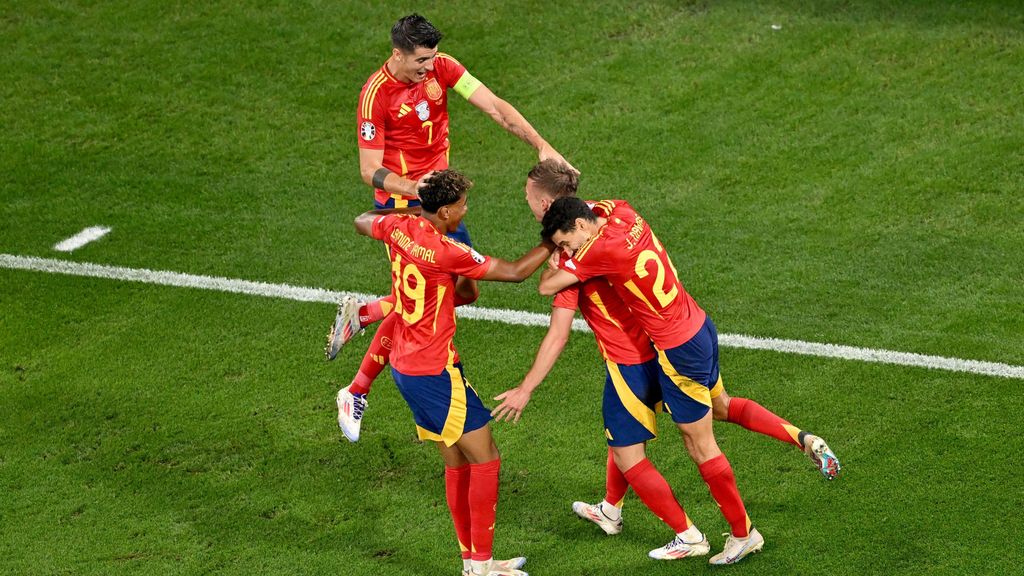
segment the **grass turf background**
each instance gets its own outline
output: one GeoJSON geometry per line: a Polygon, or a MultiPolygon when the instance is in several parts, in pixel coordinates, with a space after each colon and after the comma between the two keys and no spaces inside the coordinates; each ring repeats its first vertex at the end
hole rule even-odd
{"type": "MultiPolygon", "coordinates": [[[[379,247],[349,231],[351,218],[369,206],[369,192],[358,178],[353,113],[361,84],[388,54],[387,30],[397,16],[419,9],[447,34],[442,47],[513,104],[582,171],[584,197],[626,197],[644,213],[669,249],[686,285],[724,331],[1024,364],[1023,98],[1024,12],[1017,3],[727,2],[561,4],[452,2],[390,7],[343,3],[8,2],[0,11],[0,253],[55,257],[51,245],[89,225],[111,225],[111,235],[62,259],[381,293],[389,281],[379,247]]],[[[0,569],[14,573],[454,573],[453,540],[437,455],[414,442],[408,411],[386,377],[377,384],[360,444],[345,444],[333,423],[333,393],[355,371],[365,339],[329,366],[318,358],[329,306],[3,270],[0,278],[0,569]]],[[[1023,504],[1012,458],[1021,451],[1019,381],[724,348],[722,363],[731,394],[750,397],[828,438],[847,468],[839,482],[824,484],[794,449],[728,426],[718,427],[752,516],[768,540],[765,553],[735,568],[744,573],[1014,573],[1021,531],[1009,513],[1023,504]]],[[[496,553],[529,555],[531,572],[573,574],[711,572],[701,561],[656,564],[643,554],[668,540],[667,530],[630,496],[624,535],[609,539],[570,515],[569,501],[600,498],[603,465],[598,392],[603,375],[590,337],[578,334],[519,425],[495,427],[505,462],[496,553]]],[[[468,223],[481,250],[511,258],[531,246],[534,230],[520,190],[534,153],[458,98],[453,103],[453,163],[476,181],[468,223]]],[[[463,320],[457,340],[470,378],[486,399],[519,382],[543,331],[463,320]]],[[[665,419],[651,455],[717,549],[725,526],[665,419]]],[[[481,305],[544,312],[532,283],[484,287],[481,305]]]]}

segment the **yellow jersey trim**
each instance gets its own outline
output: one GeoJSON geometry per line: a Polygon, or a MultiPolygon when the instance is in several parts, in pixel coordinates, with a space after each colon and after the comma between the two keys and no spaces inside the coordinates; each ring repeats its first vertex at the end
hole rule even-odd
{"type": "Polygon", "coordinates": [[[378,90],[388,78],[383,72],[378,72],[378,75],[371,81],[371,85],[364,94],[363,100],[361,108],[363,118],[367,119],[372,117],[373,104],[378,90]]]}

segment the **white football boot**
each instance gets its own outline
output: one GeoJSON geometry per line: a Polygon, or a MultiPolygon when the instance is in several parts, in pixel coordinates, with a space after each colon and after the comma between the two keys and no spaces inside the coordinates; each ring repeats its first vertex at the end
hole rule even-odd
{"type": "Polygon", "coordinates": [[[744,538],[737,538],[730,534],[726,534],[727,538],[724,548],[722,552],[710,558],[709,563],[716,565],[732,564],[738,562],[748,555],[754,553],[758,552],[764,547],[764,540],[760,533],[753,527],[748,536],[744,538]]]}
{"type": "Polygon", "coordinates": [[[327,338],[327,344],[325,348],[325,353],[327,360],[334,360],[343,345],[363,331],[359,318],[359,301],[350,296],[345,296],[338,305],[336,316],[327,338]]]}
{"type": "Polygon", "coordinates": [[[695,542],[686,542],[682,537],[678,535],[670,542],[664,546],[650,551],[648,557],[658,560],[672,560],[695,556],[702,556],[708,554],[710,550],[710,545],[705,535],[700,532],[700,540],[695,542]]]}
{"type": "Polygon", "coordinates": [[[338,425],[347,439],[351,442],[357,442],[360,436],[361,421],[368,402],[365,394],[354,394],[349,391],[350,385],[339,390],[336,400],[338,411],[338,425]]]}
{"type": "Polygon", "coordinates": [[[572,509],[579,517],[597,524],[606,534],[611,535],[619,534],[622,530],[623,522],[620,514],[619,518],[612,520],[604,511],[602,503],[592,505],[585,502],[577,501],[572,503],[572,509]]]}
{"type": "Polygon", "coordinates": [[[806,434],[803,441],[804,445],[804,452],[811,460],[826,479],[831,480],[835,479],[838,475],[841,469],[840,463],[835,455],[823,439],[817,436],[810,434],[806,434]]]}
{"type": "Polygon", "coordinates": [[[516,557],[508,560],[490,560],[483,564],[473,561],[474,566],[469,570],[463,570],[464,576],[528,576],[528,574],[520,569],[526,562],[526,557],[516,557]]]}

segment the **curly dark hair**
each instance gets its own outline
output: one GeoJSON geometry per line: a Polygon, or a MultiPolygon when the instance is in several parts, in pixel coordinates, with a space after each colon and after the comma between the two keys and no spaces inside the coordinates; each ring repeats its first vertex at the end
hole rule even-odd
{"type": "Polygon", "coordinates": [[[536,183],[545,193],[554,198],[576,194],[579,182],[577,173],[570,168],[566,163],[553,159],[549,159],[537,163],[528,173],[528,178],[536,183]]]}
{"type": "Polygon", "coordinates": [[[436,213],[439,208],[457,202],[473,186],[473,182],[464,175],[453,169],[445,169],[435,173],[425,182],[426,186],[418,191],[423,211],[430,213],[436,213]]]}
{"type": "Polygon", "coordinates": [[[569,233],[576,228],[576,219],[581,218],[591,222],[597,222],[597,217],[585,201],[575,196],[565,196],[555,200],[544,215],[542,222],[542,238],[547,241],[551,241],[555,232],[569,233]]]}
{"type": "Polygon", "coordinates": [[[417,47],[435,48],[443,37],[442,33],[436,28],[424,17],[415,12],[398,20],[392,28],[391,33],[392,46],[407,54],[415,51],[417,47]]]}

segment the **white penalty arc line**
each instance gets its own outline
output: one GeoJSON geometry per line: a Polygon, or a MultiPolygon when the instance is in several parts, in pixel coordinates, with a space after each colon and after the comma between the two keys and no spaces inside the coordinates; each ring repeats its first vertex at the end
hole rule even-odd
{"type": "MultiPolygon", "coordinates": [[[[168,286],[193,288],[287,299],[295,301],[335,303],[344,296],[352,296],[364,300],[378,297],[373,295],[218,277],[205,276],[166,271],[156,271],[24,256],[0,254],[0,268],[35,271],[136,282],[168,286]]],[[[971,373],[1009,378],[1024,379],[1024,367],[1006,364],[858,347],[728,334],[721,334],[719,338],[721,346],[889,364],[971,373]]],[[[512,325],[548,327],[549,315],[522,311],[465,306],[458,309],[459,316],[468,319],[493,321],[512,325]]],[[[591,331],[581,319],[575,319],[573,330],[584,332],[591,331]]]]}

